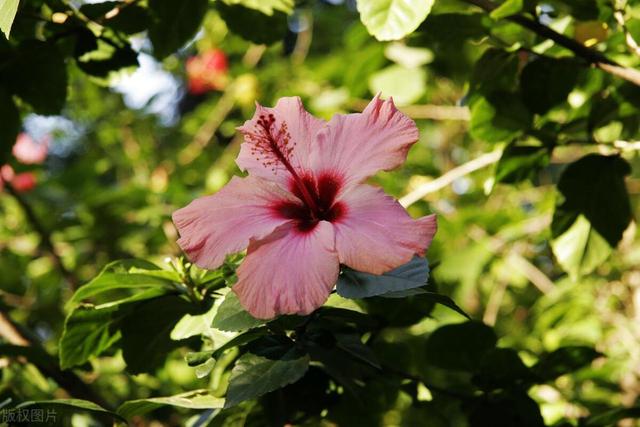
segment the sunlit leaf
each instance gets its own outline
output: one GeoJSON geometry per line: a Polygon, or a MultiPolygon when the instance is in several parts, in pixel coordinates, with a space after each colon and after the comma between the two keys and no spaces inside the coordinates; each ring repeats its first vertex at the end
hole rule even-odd
{"type": "Polygon", "coordinates": [[[427,16],[431,10],[433,4],[433,0],[361,0],[357,2],[358,11],[363,23],[367,28],[370,34],[374,35],[379,41],[394,40],[399,39],[414,31],[427,16]]]}
{"type": "Polygon", "coordinates": [[[207,409],[218,409],[224,407],[224,399],[212,395],[210,390],[202,389],[204,390],[195,390],[167,397],[159,397],[127,401],[118,408],[117,413],[121,416],[127,419],[137,415],[142,415],[163,406],[171,406],[183,408],[200,410],[207,409]]]}

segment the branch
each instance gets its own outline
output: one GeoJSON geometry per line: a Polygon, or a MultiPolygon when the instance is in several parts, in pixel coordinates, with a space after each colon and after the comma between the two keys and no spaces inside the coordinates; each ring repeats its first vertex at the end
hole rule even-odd
{"type": "MultiPolygon", "coordinates": [[[[621,66],[601,53],[585,46],[577,41],[566,36],[537,21],[522,15],[513,15],[505,18],[533,32],[542,37],[552,40],[557,44],[571,51],[577,56],[582,58],[594,66],[608,73],[626,80],[636,85],[640,86],[640,71],[634,69],[621,66]]],[[[498,6],[490,0],[462,0],[478,7],[488,12],[492,11],[498,6]]]]}
{"type": "Polygon", "coordinates": [[[455,168],[449,171],[437,178],[420,186],[403,197],[399,201],[402,206],[407,207],[421,199],[428,194],[439,190],[450,184],[457,179],[475,171],[497,162],[500,158],[502,154],[502,150],[496,150],[492,152],[486,153],[481,156],[455,168]]]}
{"type": "Polygon", "coordinates": [[[52,241],[50,232],[45,228],[38,218],[34,210],[24,197],[14,189],[10,182],[7,181],[3,182],[8,193],[13,196],[22,209],[31,227],[40,237],[40,245],[45,252],[48,253],[58,271],[69,284],[72,290],[77,289],[79,282],[77,278],[65,267],[61,257],[56,251],[52,241]]]}

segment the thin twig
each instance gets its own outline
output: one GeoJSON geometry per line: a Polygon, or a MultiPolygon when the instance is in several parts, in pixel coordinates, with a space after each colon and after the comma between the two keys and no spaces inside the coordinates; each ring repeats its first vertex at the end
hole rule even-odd
{"type": "Polygon", "coordinates": [[[457,179],[497,162],[500,158],[502,154],[502,150],[494,150],[455,168],[437,178],[420,186],[403,197],[399,201],[402,206],[407,207],[420,200],[428,194],[435,192],[447,186],[457,179]]]}
{"type": "MultiPolygon", "coordinates": [[[[601,53],[586,46],[573,39],[566,36],[541,23],[523,15],[513,15],[505,18],[545,38],[553,41],[557,44],[573,52],[576,56],[580,57],[597,68],[628,81],[636,85],[640,86],[640,71],[635,69],[621,66],[601,53]]],[[[464,0],[465,2],[479,7],[487,12],[493,11],[497,6],[490,0],[464,0]]]]}
{"type": "Polygon", "coordinates": [[[79,284],[78,280],[73,273],[66,268],[61,257],[57,252],[53,244],[50,233],[41,222],[32,207],[22,195],[14,189],[10,182],[4,182],[5,188],[10,195],[12,195],[22,209],[31,227],[40,236],[40,245],[45,252],[49,255],[58,271],[68,283],[72,290],[76,290],[79,284]]]}

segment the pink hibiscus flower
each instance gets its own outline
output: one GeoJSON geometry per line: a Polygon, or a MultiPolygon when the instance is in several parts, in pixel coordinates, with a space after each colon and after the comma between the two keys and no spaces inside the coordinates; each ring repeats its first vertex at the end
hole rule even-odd
{"type": "Polygon", "coordinates": [[[381,274],[410,261],[415,254],[424,255],[436,231],[436,215],[413,220],[397,201],[378,188],[362,183],[378,171],[395,169],[405,161],[409,147],[418,140],[418,130],[414,122],[395,108],[392,100],[383,101],[377,95],[361,114],[335,115],[328,123],[307,113],[298,97],[282,98],[273,109],[257,105],[255,116],[238,129],[245,135],[236,163],[249,174],[244,178],[235,177],[216,194],[197,199],[172,215],[181,236],[178,243],[194,263],[206,269],[216,269],[228,255],[248,248],[246,257],[237,271],[238,281],[232,288],[242,304],[254,317],[268,319],[280,314],[308,314],[325,302],[337,280],[341,263],[359,271],[381,274]]]}

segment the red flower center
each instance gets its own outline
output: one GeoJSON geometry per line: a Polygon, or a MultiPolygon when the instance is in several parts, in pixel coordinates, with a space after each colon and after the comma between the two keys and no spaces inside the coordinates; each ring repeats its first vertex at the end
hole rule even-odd
{"type": "Polygon", "coordinates": [[[291,190],[303,203],[299,203],[284,201],[275,205],[274,209],[277,214],[285,218],[294,220],[299,231],[306,232],[313,230],[319,221],[325,220],[333,223],[343,217],[346,212],[346,206],[341,201],[335,201],[335,198],[340,188],[340,180],[330,174],[320,174],[317,178],[310,175],[306,175],[301,178],[302,185],[306,188],[306,193],[313,199],[313,203],[307,203],[306,199],[296,182],[292,181],[291,190]]]}
{"type": "Polygon", "coordinates": [[[282,202],[274,206],[275,212],[282,217],[295,220],[300,231],[311,231],[320,220],[335,221],[344,215],[345,207],[343,203],[334,201],[341,185],[340,179],[327,173],[314,176],[310,174],[300,175],[291,163],[291,155],[296,144],[291,139],[287,124],[283,120],[277,127],[274,114],[261,114],[254,131],[247,134],[247,138],[253,142],[252,153],[266,167],[277,173],[280,166],[284,166],[291,176],[291,192],[300,199],[302,203],[282,202]]]}

